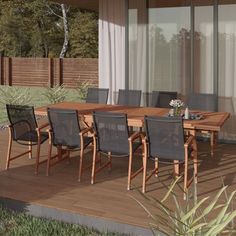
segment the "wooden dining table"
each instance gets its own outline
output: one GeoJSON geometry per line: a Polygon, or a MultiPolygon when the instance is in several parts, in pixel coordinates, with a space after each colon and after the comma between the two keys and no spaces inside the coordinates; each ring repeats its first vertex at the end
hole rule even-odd
{"type": "MultiPolygon", "coordinates": [[[[93,112],[96,111],[110,112],[119,113],[123,113],[127,114],[128,122],[128,126],[141,128],[144,127],[144,119],[145,115],[152,116],[167,116],[169,113],[169,109],[165,108],[141,107],[134,107],[118,105],[100,104],[85,103],[73,102],[60,102],[62,103],[53,104],[46,107],[41,107],[36,109],[35,112],[36,115],[47,116],[47,107],[52,108],[77,110],[81,120],[87,125],[90,126],[93,122],[93,112]]],[[[183,120],[183,128],[192,134],[192,135],[196,135],[197,131],[207,131],[211,132],[211,134],[219,132],[226,121],[230,117],[230,113],[226,112],[219,112],[197,111],[190,111],[190,113],[197,115],[202,119],[193,119],[183,120]]],[[[174,167],[174,174],[179,176],[179,166],[178,161],[174,167]]],[[[211,154],[213,157],[213,152],[215,144],[211,142],[211,154]]]]}
{"type": "MultiPolygon", "coordinates": [[[[164,108],[142,107],[132,107],[119,105],[97,104],[88,103],[70,102],[62,102],[60,103],[54,104],[43,107],[38,108],[35,110],[35,114],[45,116],[47,115],[47,107],[53,108],[64,109],[68,109],[77,110],[82,120],[91,125],[93,119],[92,115],[93,111],[103,111],[119,113],[126,113],[128,118],[128,125],[134,127],[144,127],[144,115],[153,116],[168,116],[169,109],[164,108]]],[[[226,112],[219,112],[197,111],[189,111],[202,117],[199,119],[192,119],[184,120],[183,124],[185,129],[188,129],[194,131],[200,130],[214,131],[219,132],[226,121],[230,117],[230,113],[226,112]]]]}

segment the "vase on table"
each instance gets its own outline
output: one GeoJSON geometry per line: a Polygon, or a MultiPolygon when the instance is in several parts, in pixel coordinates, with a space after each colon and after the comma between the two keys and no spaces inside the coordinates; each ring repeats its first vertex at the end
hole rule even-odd
{"type": "Polygon", "coordinates": [[[181,107],[175,107],[173,108],[174,112],[173,110],[173,116],[177,117],[181,116],[181,107]]]}

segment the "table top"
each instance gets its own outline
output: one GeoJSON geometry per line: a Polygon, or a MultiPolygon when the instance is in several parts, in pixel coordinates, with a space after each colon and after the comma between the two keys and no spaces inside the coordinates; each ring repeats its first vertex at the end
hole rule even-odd
{"type": "MultiPolygon", "coordinates": [[[[166,116],[170,110],[166,108],[138,107],[133,107],[117,105],[95,104],[90,103],[68,102],[64,102],[60,103],[54,104],[47,106],[51,108],[66,109],[70,109],[77,110],[86,122],[91,123],[92,121],[92,111],[105,111],[122,113],[126,113],[128,118],[128,125],[136,127],[143,127],[144,123],[144,115],[159,116],[166,116]]],[[[196,111],[190,111],[190,113],[198,114],[202,116],[202,119],[198,120],[184,120],[184,128],[189,129],[204,130],[215,131],[219,131],[224,124],[226,120],[230,117],[230,113],[226,112],[218,112],[196,111]]],[[[35,110],[36,115],[47,115],[47,107],[42,107],[35,110]]]]}

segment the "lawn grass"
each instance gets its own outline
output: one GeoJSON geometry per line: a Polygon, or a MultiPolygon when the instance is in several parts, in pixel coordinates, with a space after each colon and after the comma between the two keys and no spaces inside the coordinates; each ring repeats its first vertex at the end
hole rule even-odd
{"type": "Polygon", "coordinates": [[[119,236],[119,234],[106,232],[102,233],[91,229],[74,224],[63,223],[59,221],[33,217],[22,213],[19,213],[0,207],[0,236],[11,236],[86,236],[84,235],[91,236],[119,236]]]}
{"type": "MultiPolygon", "coordinates": [[[[18,94],[20,94],[19,100],[24,100],[23,104],[26,105],[30,105],[36,107],[44,106],[50,104],[50,102],[45,95],[49,92],[47,88],[40,87],[42,88],[36,87],[20,87],[16,86],[12,87],[6,86],[0,86],[0,124],[4,124],[7,123],[7,117],[5,105],[14,99],[17,95],[18,94]]],[[[79,94],[78,90],[74,89],[65,89],[66,91],[66,96],[65,100],[68,101],[80,101],[79,98],[79,94]]],[[[22,101],[16,101],[20,104],[22,104],[22,101]]]]}

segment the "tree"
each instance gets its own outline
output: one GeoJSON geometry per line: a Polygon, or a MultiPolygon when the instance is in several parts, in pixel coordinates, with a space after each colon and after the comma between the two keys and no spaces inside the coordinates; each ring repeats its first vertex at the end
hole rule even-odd
{"type": "Polygon", "coordinates": [[[78,8],[69,8],[63,4],[56,4],[46,0],[9,0],[5,1],[0,1],[0,52],[4,52],[5,56],[51,57],[79,56],[86,57],[96,57],[97,55],[98,34],[97,25],[97,14],[93,12],[80,11],[78,8]],[[90,22],[86,22],[86,18],[90,22]]]}

